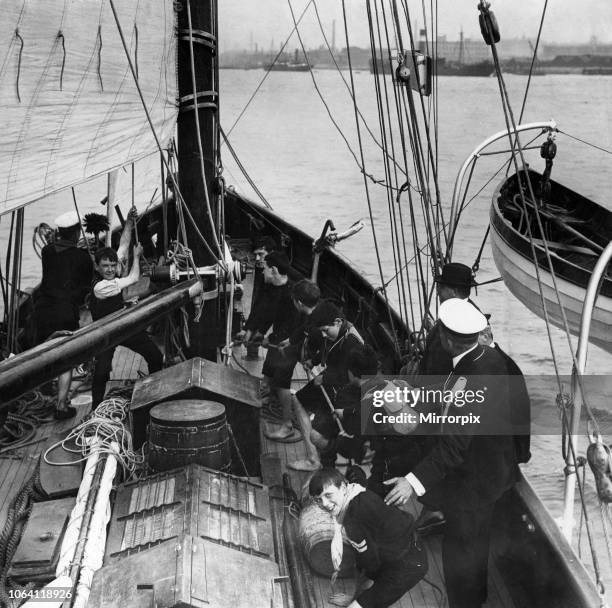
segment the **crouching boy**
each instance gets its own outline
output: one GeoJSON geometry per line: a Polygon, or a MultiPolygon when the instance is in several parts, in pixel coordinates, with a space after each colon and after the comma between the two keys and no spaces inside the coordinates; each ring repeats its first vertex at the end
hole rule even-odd
{"type": "Polygon", "coordinates": [[[361,465],[367,453],[366,438],[362,437],[361,426],[361,409],[362,389],[372,383],[379,371],[379,363],[375,352],[368,345],[360,344],[350,350],[347,357],[347,365],[348,383],[338,391],[334,405],[335,409],[335,414],[341,421],[343,432],[337,433],[327,436],[318,432],[314,427],[311,433],[313,442],[321,452],[337,453],[361,465]]]}
{"type": "Polygon", "coordinates": [[[331,513],[338,523],[332,542],[332,561],[337,570],[342,560],[342,528],[356,552],[356,561],[359,572],[356,578],[356,588],[353,597],[343,593],[334,593],[330,598],[330,603],[351,608],[386,608],[398,600],[410,589],[423,578],[427,571],[427,559],[425,550],[416,541],[414,533],[414,520],[408,513],[385,504],[379,496],[358,484],[349,484],[337,470],[328,468],[314,472],[309,484],[309,493],[320,507],[331,513]]]}

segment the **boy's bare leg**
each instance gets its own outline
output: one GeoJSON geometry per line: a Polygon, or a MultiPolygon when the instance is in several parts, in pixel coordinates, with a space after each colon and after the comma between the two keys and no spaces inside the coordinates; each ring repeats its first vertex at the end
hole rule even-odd
{"type": "Polygon", "coordinates": [[[65,409],[68,404],[68,396],[71,384],[72,378],[72,368],[68,370],[60,375],[57,380],[58,388],[58,394],[57,409],[61,410],[65,409]]]}
{"type": "Polygon", "coordinates": [[[309,415],[296,397],[292,396],[293,407],[299,424],[306,451],[306,459],[296,461],[288,464],[289,467],[296,470],[313,471],[319,469],[321,465],[319,455],[316,447],[312,441],[311,437],[312,427],[309,415]]]}

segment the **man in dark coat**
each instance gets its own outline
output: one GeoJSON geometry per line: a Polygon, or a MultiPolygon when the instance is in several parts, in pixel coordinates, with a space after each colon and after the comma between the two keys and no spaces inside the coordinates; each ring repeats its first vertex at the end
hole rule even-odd
{"type": "MultiPolygon", "coordinates": [[[[470,296],[471,288],[474,284],[471,270],[467,265],[453,262],[444,265],[440,274],[435,278],[437,293],[440,304],[451,298],[458,298],[467,300],[470,296]]],[[[452,368],[451,356],[441,346],[439,323],[437,321],[427,335],[423,356],[419,365],[419,376],[446,375],[452,368]]]]}
{"type": "Polygon", "coordinates": [[[489,347],[477,344],[479,333],[486,328],[486,319],[471,303],[460,299],[449,299],[440,306],[439,314],[442,346],[452,358],[453,367],[444,385],[454,396],[444,413],[465,415],[469,412],[479,412],[482,419],[461,427],[454,425],[444,425],[429,453],[404,477],[396,477],[385,483],[395,485],[385,499],[386,504],[401,505],[415,492],[428,508],[442,510],[447,518],[442,550],[443,565],[450,608],[478,608],[486,601],[489,540],[495,504],[516,481],[517,457],[511,429],[511,402],[506,361],[500,353],[489,347]],[[484,402],[471,408],[459,407],[458,390],[464,395],[469,391],[480,391],[484,402]]]}
{"type": "Polygon", "coordinates": [[[531,406],[530,399],[523,374],[516,362],[505,352],[499,346],[494,340],[489,320],[491,315],[484,315],[487,319],[487,327],[479,335],[479,344],[489,346],[499,352],[505,360],[512,399],[512,422],[514,430],[513,434],[516,454],[518,463],[528,463],[531,457],[530,446],[531,406]]]}
{"type": "Polygon", "coordinates": [[[291,381],[297,360],[297,352],[285,352],[282,346],[289,338],[299,321],[299,313],[293,302],[293,282],[289,279],[290,264],[286,255],[278,250],[267,254],[263,262],[263,274],[267,290],[262,294],[259,305],[262,309],[258,319],[257,331],[263,336],[272,328],[272,332],[264,338],[262,345],[268,349],[262,370],[263,379],[270,390],[275,392],[282,409],[283,423],[278,431],[265,433],[268,438],[283,441],[299,440],[301,435],[293,430],[291,419],[292,406],[291,381]]]}
{"type": "MultiPolygon", "coordinates": [[[[79,328],[79,308],[89,290],[93,268],[93,264],[89,254],[86,250],[79,248],[77,244],[81,230],[80,221],[77,212],[68,212],[56,218],[57,238],[42,249],[41,257],[42,263],[42,281],[36,295],[35,304],[36,343],[42,343],[56,332],[72,332],[79,328]]],[[[68,395],[72,378],[72,368],[58,377],[58,392],[55,419],[65,419],[74,416],[77,410],[69,404],[68,395]]]]}
{"type": "MultiPolygon", "coordinates": [[[[425,435],[389,436],[378,436],[372,441],[375,452],[368,487],[383,496],[388,488],[383,485],[383,481],[410,471],[430,450],[433,444],[434,438],[425,435]]],[[[442,383],[452,368],[452,357],[442,348],[439,321],[436,321],[428,333],[422,358],[419,364],[417,375],[410,383],[416,386],[434,386],[442,383]]],[[[437,294],[440,304],[451,298],[468,299],[474,283],[471,268],[465,264],[452,262],[444,265],[440,274],[435,277],[437,294]]],[[[438,512],[430,513],[424,510],[416,526],[423,526],[426,530],[439,528],[444,522],[443,514],[438,512]]]]}
{"type": "Polygon", "coordinates": [[[243,339],[247,349],[247,359],[256,360],[259,356],[259,348],[262,336],[259,332],[259,327],[260,317],[265,307],[262,306],[262,297],[266,291],[267,287],[265,283],[263,271],[264,260],[267,255],[277,250],[277,245],[273,238],[269,236],[264,236],[255,241],[253,250],[254,260],[254,265],[253,286],[249,316],[245,322],[244,330],[237,335],[238,339],[243,339]]]}

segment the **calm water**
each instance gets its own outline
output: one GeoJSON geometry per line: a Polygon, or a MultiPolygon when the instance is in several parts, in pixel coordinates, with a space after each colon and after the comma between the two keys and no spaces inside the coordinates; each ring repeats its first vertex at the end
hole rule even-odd
{"type": "MultiPolygon", "coordinates": [[[[271,73],[246,113],[229,137],[244,166],[276,210],[311,234],[318,236],[326,218],[331,218],[339,230],[368,215],[363,179],[353,158],[330,120],[306,73],[271,73]]],[[[439,78],[439,179],[444,205],[449,203],[455,176],[465,157],[485,138],[505,127],[495,78],[439,78]]],[[[612,77],[556,76],[534,77],[523,122],[555,119],[562,131],[612,151],[612,132],[609,100],[612,96],[612,77]]],[[[526,374],[552,374],[554,370],[544,323],[513,298],[501,282],[479,289],[476,298],[482,309],[493,314],[492,322],[496,340],[513,356],[526,374]]],[[[606,206],[612,205],[608,199],[612,184],[612,156],[560,134],[553,178],[606,206]]],[[[560,514],[563,477],[559,434],[533,438],[537,449],[527,470],[555,517],[560,514]]],[[[471,205],[462,219],[453,259],[472,265],[488,224],[488,209],[495,180],[471,205]]],[[[263,71],[226,70],[221,73],[222,94],[221,123],[227,132],[262,77],[263,71]]],[[[333,116],[358,155],[354,116],[348,93],[336,71],[316,71],[317,81],[333,116]]],[[[380,284],[370,228],[338,246],[339,252],[351,259],[376,286],[380,284]]],[[[388,224],[386,195],[381,187],[369,185],[386,281],[394,274],[388,224]]],[[[26,213],[26,236],[39,221],[51,222],[56,214],[72,207],[70,194],[56,196],[29,208],[26,213]]],[[[365,72],[355,74],[358,104],[372,129],[376,131],[377,119],[372,75],[365,72]]],[[[545,426],[556,423],[555,386],[539,391],[534,406],[534,417],[545,426]]],[[[104,194],[103,184],[92,184],[76,188],[81,212],[103,210],[97,203],[104,194]]],[[[363,135],[367,170],[380,179],[384,176],[379,152],[368,135],[363,135]]],[[[588,364],[589,373],[609,374],[612,362],[611,356],[592,346],[588,364]]],[[[553,328],[555,349],[562,372],[568,373],[572,366],[565,335],[553,328]]],[[[518,118],[527,77],[506,76],[514,111],[518,118]]],[[[39,264],[26,237],[24,285],[35,283],[39,272],[39,264]]],[[[224,156],[226,181],[250,195],[251,192],[227,152],[224,156]]],[[[500,161],[493,156],[475,173],[474,194],[497,169],[500,161]]],[[[498,277],[488,245],[480,263],[479,282],[498,277]]],[[[160,178],[152,176],[137,203],[142,210],[150,198],[160,178]]],[[[606,403],[597,405],[611,435],[612,429],[606,403]]],[[[537,152],[529,157],[535,168],[542,166],[537,152]]],[[[126,199],[121,206],[126,214],[129,204],[126,199]]],[[[6,217],[0,228],[6,230],[6,217]]]]}

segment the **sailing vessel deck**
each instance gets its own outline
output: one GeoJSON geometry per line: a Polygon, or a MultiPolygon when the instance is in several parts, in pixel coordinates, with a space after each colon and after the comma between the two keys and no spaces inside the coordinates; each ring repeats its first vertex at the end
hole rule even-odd
{"type": "MultiPolygon", "coordinates": [[[[262,477],[266,485],[282,487],[284,473],[289,476],[291,486],[299,498],[303,498],[311,473],[292,470],[287,466],[289,462],[307,457],[303,441],[292,443],[277,442],[267,439],[264,432],[268,430],[277,430],[279,426],[260,418],[260,434],[262,477]]],[[[423,540],[427,551],[429,567],[426,577],[394,604],[392,608],[438,608],[447,605],[441,555],[441,536],[432,536],[423,540]]],[[[486,608],[512,608],[514,604],[499,574],[494,567],[489,567],[489,598],[485,604],[486,608]]],[[[318,608],[334,608],[328,599],[331,592],[331,579],[319,575],[311,570],[307,575],[311,577],[318,608]]],[[[258,360],[249,360],[244,358],[244,348],[239,346],[234,348],[234,357],[251,374],[260,376],[265,350],[260,349],[260,356],[258,360]]],[[[307,382],[307,377],[301,366],[297,364],[292,383],[292,390],[296,391],[307,382]]],[[[351,594],[354,590],[354,583],[352,578],[338,579],[335,590],[351,594]]],[[[280,537],[282,533],[282,503],[278,503],[272,507],[277,511],[275,519],[275,534],[280,537]]],[[[247,312],[250,306],[251,281],[245,281],[242,305],[247,312]]],[[[414,498],[406,508],[413,516],[417,516],[422,507],[414,498]]],[[[337,463],[337,468],[343,473],[346,469],[346,460],[343,465],[340,458],[337,463]]],[[[365,470],[370,468],[364,464],[365,470]]]]}
{"type": "MultiPolygon", "coordinates": [[[[282,540],[283,536],[282,522],[286,511],[282,499],[274,498],[280,494],[273,490],[282,488],[284,472],[288,474],[294,490],[300,498],[310,474],[293,470],[287,467],[287,462],[306,457],[303,441],[288,444],[268,440],[263,433],[266,428],[275,429],[276,425],[261,419],[260,428],[262,481],[271,488],[274,533],[276,537],[277,557],[281,570],[281,575],[288,575],[287,560],[282,540]]],[[[75,419],[45,423],[39,426],[32,444],[16,451],[15,455],[0,457],[0,521],[6,520],[10,502],[33,472],[46,440],[58,434],[64,434],[90,411],[89,402],[77,405],[78,411],[75,419]]],[[[446,604],[441,556],[441,536],[433,536],[423,540],[428,556],[429,570],[425,578],[394,604],[394,608],[438,608],[446,604]]],[[[129,380],[137,379],[146,369],[146,365],[140,356],[125,348],[118,346],[113,361],[113,371],[107,388],[122,386],[129,380]]],[[[508,608],[514,605],[495,568],[490,568],[489,597],[486,608],[508,608]]],[[[331,591],[330,579],[309,571],[302,574],[310,578],[317,606],[321,608],[330,608],[334,606],[328,601],[331,591]]],[[[235,359],[229,363],[238,368],[237,362],[251,374],[260,376],[263,356],[253,362],[244,358],[244,348],[237,345],[234,349],[235,359]]],[[[308,380],[300,366],[296,367],[292,388],[296,390],[308,380]]],[[[353,593],[353,578],[338,580],[335,590],[353,593]]],[[[248,310],[250,303],[250,281],[246,281],[242,305],[248,310]]],[[[407,508],[415,516],[419,513],[420,507],[414,499],[407,508]]],[[[338,467],[341,471],[345,470],[346,464],[338,467]]],[[[285,607],[293,605],[285,601],[285,607]]]]}

